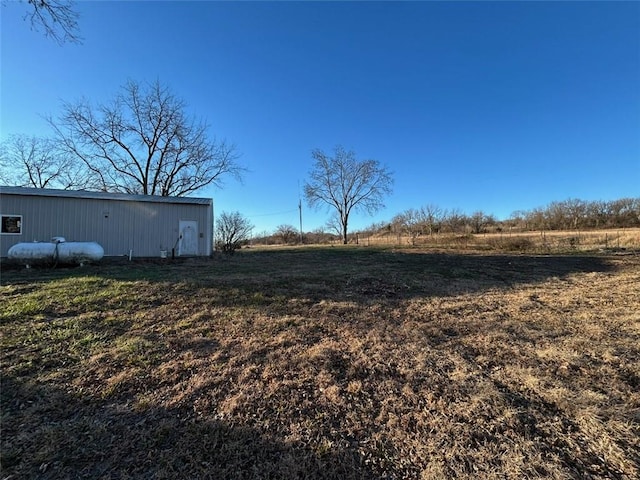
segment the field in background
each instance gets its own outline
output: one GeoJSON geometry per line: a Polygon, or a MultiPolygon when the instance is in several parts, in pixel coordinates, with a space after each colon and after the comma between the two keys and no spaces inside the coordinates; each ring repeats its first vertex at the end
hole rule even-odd
{"type": "Polygon", "coordinates": [[[475,250],[520,252],[533,253],[569,253],[573,252],[620,251],[626,250],[640,252],[640,228],[574,231],[549,231],[527,232],[506,231],[495,233],[471,234],[449,234],[445,233],[429,235],[411,236],[392,233],[373,235],[358,235],[358,243],[367,246],[385,245],[416,246],[424,248],[466,249],[475,250]]]}
{"type": "Polygon", "coordinates": [[[204,478],[419,479],[480,478],[631,479],[640,477],[640,255],[555,255],[438,253],[417,249],[334,247],[240,251],[229,257],[181,261],[147,261],[69,269],[3,269],[0,285],[2,434],[1,445],[2,478],[204,478]]]}

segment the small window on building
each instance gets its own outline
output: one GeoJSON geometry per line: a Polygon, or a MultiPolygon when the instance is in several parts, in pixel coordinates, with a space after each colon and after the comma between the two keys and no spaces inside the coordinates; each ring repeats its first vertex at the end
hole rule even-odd
{"type": "Polygon", "coordinates": [[[14,234],[18,235],[22,234],[22,216],[18,215],[1,215],[1,234],[14,234]]]}

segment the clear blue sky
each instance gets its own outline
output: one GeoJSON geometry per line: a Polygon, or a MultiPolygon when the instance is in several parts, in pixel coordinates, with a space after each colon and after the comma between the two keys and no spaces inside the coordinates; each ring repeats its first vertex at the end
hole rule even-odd
{"type": "MultiPolygon", "coordinates": [[[[229,178],[223,190],[203,190],[197,196],[213,197],[217,212],[238,210],[250,218],[257,234],[285,223],[298,226],[298,193],[312,164],[310,151],[317,147],[329,152],[337,143],[355,151],[360,158],[375,158],[394,172],[394,192],[377,216],[355,215],[350,226],[357,229],[427,203],[471,213],[478,209],[505,219],[515,210],[529,209],[564,199],[607,200],[640,195],[640,2],[146,2],[79,2],[82,45],[59,45],[30,28],[22,19],[26,6],[12,1],[1,6],[1,139],[12,133],[51,134],[41,115],[59,113],[61,100],[72,101],[84,96],[94,101],[108,101],[127,80],[152,81],[159,79],[187,102],[190,113],[211,123],[211,133],[235,143],[242,154],[241,161],[249,170],[242,185],[229,178]]],[[[304,230],[312,230],[324,224],[329,213],[309,210],[303,202],[304,230]]]]}

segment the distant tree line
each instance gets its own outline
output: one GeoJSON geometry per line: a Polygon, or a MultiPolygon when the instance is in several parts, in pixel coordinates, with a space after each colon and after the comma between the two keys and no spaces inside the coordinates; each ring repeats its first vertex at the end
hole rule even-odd
{"type": "Polygon", "coordinates": [[[292,225],[288,224],[278,225],[275,231],[263,231],[256,234],[252,239],[252,243],[263,245],[287,245],[310,244],[315,244],[344,243],[340,233],[332,233],[327,231],[328,226],[322,226],[312,231],[304,232],[301,236],[299,231],[292,225]]]}
{"type": "Polygon", "coordinates": [[[432,204],[415,209],[411,208],[394,216],[389,222],[381,222],[373,224],[360,232],[364,234],[391,234],[406,235],[414,238],[425,235],[444,234],[476,234],[506,231],[575,230],[640,227],[640,198],[624,198],[611,201],[587,201],[576,199],[570,199],[563,201],[555,201],[544,207],[515,211],[507,220],[497,220],[494,215],[479,211],[467,214],[458,209],[444,209],[432,204]]]}
{"type": "Polygon", "coordinates": [[[640,227],[640,197],[638,198],[623,198],[611,201],[586,201],[575,199],[552,202],[548,206],[527,211],[517,211],[513,213],[507,224],[525,230],[569,230],[640,227]]]}
{"type": "MultiPolygon", "coordinates": [[[[350,242],[356,242],[358,238],[377,235],[399,235],[415,238],[439,234],[467,235],[472,234],[558,230],[582,230],[626,228],[640,227],[640,197],[638,198],[626,198],[610,201],[587,201],[572,199],[561,201],[555,201],[544,207],[515,211],[507,220],[499,220],[493,215],[478,211],[467,214],[458,209],[444,209],[432,204],[415,209],[411,208],[396,215],[389,221],[377,222],[350,235],[350,242]]],[[[274,232],[264,231],[254,236],[251,243],[267,245],[291,245],[300,243],[300,234],[293,225],[279,225],[274,232]]],[[[302,236],[302,244],[315,244],[343,243],[342,232],[329,222],[311,232],[305,232],[302,236]]]]}

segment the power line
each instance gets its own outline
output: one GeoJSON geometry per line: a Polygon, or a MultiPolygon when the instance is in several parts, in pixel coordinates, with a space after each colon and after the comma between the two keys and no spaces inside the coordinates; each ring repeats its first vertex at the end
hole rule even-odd
{"type": "Polygon", "coordinates": [[[250,218],[261,217],[269,216],[273,216],[287,214],[295,212],[299,210],[297,208],[291,210],[279,212],[251,215],[247,216],[250,218]]]}

